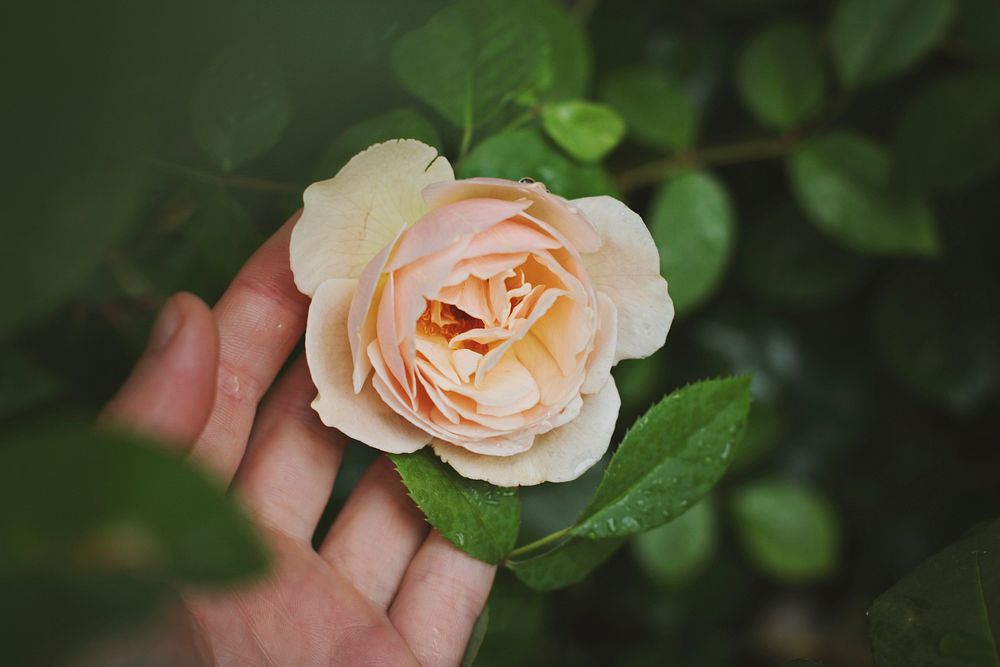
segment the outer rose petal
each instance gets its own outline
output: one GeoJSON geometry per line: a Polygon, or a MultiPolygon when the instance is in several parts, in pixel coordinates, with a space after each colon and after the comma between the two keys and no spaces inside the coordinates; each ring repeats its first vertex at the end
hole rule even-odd
{"type": "Polygon", "coordinates": [[[428,210],[421,193],[428,184],[455,180],[451,165],[436,149],[418,141],[407,139],[377,144],[356,155],[331,179],[312,184],[304,191],[304,212],[293,230],[290,243],[291,265],[298,289],[311,297],[321,283],[331,278],[357,278],[372,258],[395,239],[401,229],[414,222],[428,210]]]}
{"type": "Polygon", "coordinates": [[[526,486],[549,482],[563,482],[575,479],[597,462],[608,449],[620,406],[620,399],[613,379],[609,379],[599,393],[584,396],[580,414],[567,424],[536,437],[532,448],[523,453],[504,457],[475,454],[465,449],[436,440],[431,443],[436,454],[464,477],[483,480],[498,486],[526,486]]]}
{"type": "Polygon", "coordinates": [[[648,357],[663,345],[675,312],[664,278],[660,274],[660,262],[657,248],[641,217],[619,201],[606,195],[573,200],[574,204],[596,225],[603,239],[603,244],[597,252],[582,257],[595,289],[607,295],[617,308],[618,324],[617,345],[614,360],[648,357]]]}
{"type": "Polygon", "coordinates": [[[395,413],[375,391],[370,383],[365,385],[359,393],[355,394],[350,372],[352,360],[347,334],[348,312],[357,281],[348,279],[331,279],[322,283],[315,292],[309,310],[305,341],[305,349],[311,375],[319,393],[312,406],[325,425],[336,428],[348,436],[381,450],[392,453],[409,453],[418,450],[428,443],[431,437],[395,413]]]}

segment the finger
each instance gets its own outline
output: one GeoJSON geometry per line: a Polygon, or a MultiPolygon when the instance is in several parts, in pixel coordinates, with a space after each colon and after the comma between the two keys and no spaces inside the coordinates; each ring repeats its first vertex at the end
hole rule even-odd
{"type": "Polygon", "coordinates": [[[317,395],[304,357],[300,357],[266,400],[251,439],[250,447],[234,481],[234,489],[245,501],[249,509],[261,522],[298,540],[310,541],[330,495],[347,439],[339,432],[323,425],[309,404],[317,395]]]}
{"type": "Polygon", "coordinates": [[[431,531],[407,570],[397,595],[389,611],[390,619],[422,665],[458,665],[461,661],[474,625],[486,603],[495,573],[495,567],[473,558],[455,548],[436,531],[431,531]]]}
{"type": "Polygon", "coordinates": [[[380,457],[364,474],[332,526],[320,549],[320,554],[353,583],[356,588],[380,609],[388,609],[410,561],[427,534],[428,527],[422,515],[407,495],[398,474],[386,457],[380,457]]]}
{"type": "Polygon", "coordinates": [[[219,349],[218,334],[212,312],[198,297],[184,292],[168,299],[154,325],[147,348],[130,376],[102,413],[102,419],[155,435],[187,447],[196,439],[208,420],[214,401],[219,349]]]}
{"type": "Polygon", "coordinates": [[[194,456],[216,471],[227,481],[231,480],[243,456],[259,402],[304,331],[308,300],[295,289],[289,264],[289,237],[297,215],[290,220],[251,257],[214,308],[220,336],[220,357],[215,408],[205,429],[194,448],[194,456]]]}

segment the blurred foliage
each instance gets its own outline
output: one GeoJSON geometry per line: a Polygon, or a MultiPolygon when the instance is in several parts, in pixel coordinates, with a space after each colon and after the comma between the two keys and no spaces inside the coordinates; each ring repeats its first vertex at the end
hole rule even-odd
{"type": "MultiPolygon", "coordinates": [[[[2,521],[1,622],[10,635],[28,638],[47,622],[65,630],[44,635],[53,655],[80,640],[148,618],[164,600],[166,579],[222,580],[258,569],[251,532],[196,472],[130,438],[39,427],[90,418],[118,385],[138,355],[158,304],[179,288],[215,300],[251,250],[297,208],[305,184],[332,175],[349,156],[372,142],[404,134],[438,145],[463,176],[534,177],[565,197],[616,194],[645,216],[660,247],[679,314],[664,350],[646,362],[626,362],[616,372],[624,401],[617,435],[669,391],[703,377],[753,373],[754,408],[732,467],[710,502],[641,537],[567,541],[548,558],[603,567],[576,585],[546,597],[531,593],[506,571],[499,578],[477,664],[774,665],[797,658],[838,665],[995,665],[996,617],[981,617],[1000,600],[992,523],[945,549],[972,525],[997,515],[1000,254],[1000,7],[995,0],[603,0],[494,2],[298,0],[294,3],[174,1],[151,9],[139,2],[33,4],[14,0],[3,23],[5,217],[0,252],[4,305],[0,319],[2,521]],[[144,489],[186,502],[164,516],[144,489]],[[872,654],[863,612],[885,590],[872,609],[872,654]]],[[[571,484],[523,491],[522,543],[569,525],[588,503],[599,472],[571,484]]],[[[348,454],[325,525],[370,456],[348,454]]],[[[567,572],[535,566],[522,579],[567,572]]]]}

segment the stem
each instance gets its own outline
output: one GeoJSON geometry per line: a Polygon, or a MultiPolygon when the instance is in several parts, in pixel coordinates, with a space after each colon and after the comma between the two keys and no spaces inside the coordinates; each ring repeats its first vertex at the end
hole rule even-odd
{"type": "Polygon", "coordinates": [[[569,526],[530,543],[517,548],[511,551],[508,555],[505,560],[508,561],[520,558],[565,537],[574,526],[569,526]]]}
{"type": "Polygon", "coordinates": [[[304,188],[297,184],[273,181],[259,178],[234,174],[225,174],[213,172],[154,158],[151,162],[158,169],[197,181],[219,186],[283,194],[293,194],[301,192],[304,188]]]}
{"type": "Polygon", "coordinates": [[[618,185],[623,192],[628,192],[647,185],[658,183],[675,171],[686,168],[728,165],[749,162],[783,156],[795,149],[799,142],[799,137],[784,136],[776,138],[755,139],[729,144],[708,147],[680,153],[644,164],[620,173],[618,177],[618,185]]]}

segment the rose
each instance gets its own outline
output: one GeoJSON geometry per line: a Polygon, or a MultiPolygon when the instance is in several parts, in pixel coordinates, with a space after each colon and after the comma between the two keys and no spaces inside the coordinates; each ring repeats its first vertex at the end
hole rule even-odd
{"type": "Polygon", "coordinates": [[[600,459],[608,447],[621,403],[610,370],[620,359],[646,357],[663,345],[674,311],[660,272],[657,249],[640,217],[612,197],[593,197],[569,202],[548,192],[542,184],[482,178],[455,181],[450,164],[432,148],[411,139],[377,144],[355,156],[334,178],[311,185],[304,194],[304,209],[291,237],[291,264],[297,287],[311,298],[305,341],[307,360],[318,394],[313,406],[325,424],[378,449],[393,453],[411,453],[430,443],[437,455],[464,476],[508,487],[574,479],[600,459]]]}

